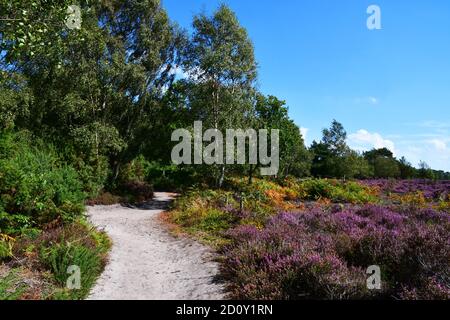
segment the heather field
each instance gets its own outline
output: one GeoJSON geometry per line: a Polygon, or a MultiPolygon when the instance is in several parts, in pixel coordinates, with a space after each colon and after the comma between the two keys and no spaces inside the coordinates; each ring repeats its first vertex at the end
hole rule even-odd
{"type": "Polygon", "coordinates": [[[251,185],[240,179],[231,179],[225,190],[192,191],[178,199],[169,217],[178,227],[178,232],[186,232],[213,246],[219,253],[222,276],[226,281],[230,297],[237,299],[420,299],[450,299],[450,181],[435,182],[424,180],[382,180],[350,181],[313,179],[307,180],[288,179],[280,183],[258,180],[251,185]],[[382,284],[380,290],[368,290],[366,269],[373,264],[380,267],[382,284]]]}

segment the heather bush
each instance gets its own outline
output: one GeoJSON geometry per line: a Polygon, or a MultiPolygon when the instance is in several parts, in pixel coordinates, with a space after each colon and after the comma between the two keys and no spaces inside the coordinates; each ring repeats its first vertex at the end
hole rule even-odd
{"type": "Polygon", "coordinates": [[[227,236],[231,242],[223,248],[223,274],[230,282],[230,291],[235,299],[345,299],[406,298],[440,299],[449,293],[450,231],[449,216],[445,213],[419,209],[414,213],[402,208],[390,208],[370,205],[362,207],[343,208],[331,210],[318,208],[312,210],[295,213],[281,213],[270,220],[262,230],[248,226],[240,226],[228,232],[227,236]],[[380,265],[382,272],[382,290],[369,291],[366,287],[366,269],[372,265],[380,265]]]}
{"type": "Polygon", "coordinates": [[[14,250],[14,256],[18,259],[27,259],[28,263],[33,269],[50,271],[51,276],[54,289],[47,293],[49,299],[83,299],[89,292],[96,279],[101,273],[106,262],[106,256],[110,246],[110,239],[103,233],[97,231],[82,220],[69,224],[51,224],[46,226],[46,230],[37,234],[28,236],[24,234],[18,238],[14,250]],[[67,273],[67,268],[73,265],[78,266],[81,271],[81,289],[68,290],[66,287],[66,282],[70,274],[67,273]]]}
{"type": "Polygon", "coordinates": [[[395,194],[399,195],[416,194],[419,192],[423,195],[423,197],[429,201],[443,201],[450,200],[450,181],[417,180],[398,180],[378,179],[376,180],[371,180],[361,181],[361,183],[367,186],[375,187],[383,194],[395,194]]]}

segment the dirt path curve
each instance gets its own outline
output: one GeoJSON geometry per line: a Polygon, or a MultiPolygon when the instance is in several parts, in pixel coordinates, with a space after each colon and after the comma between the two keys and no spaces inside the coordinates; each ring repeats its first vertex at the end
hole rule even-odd
{"type": "Polygon", "coordinates": [[[222,286],[212,282],[218,271],[218,265],[211,261],[212,256],[209,250],[200,244],[188,239],[177,239],[170,235],[166,229],[158,220],[158,216],[167,206],[173,198],[168,193],[155,193],[154,200],[141,209],[124,207],[119,205],[111,206],[97,206],[88,208],[88,214],[92,223],[98,227],[104,229],[112,239],[113,243],[109,262],[104,272],[95,285],[88,299],[93,300],[154,300],[165,299],[169,300],[188,299],[197,300],[220,299],[224,298],[222,286]]]}

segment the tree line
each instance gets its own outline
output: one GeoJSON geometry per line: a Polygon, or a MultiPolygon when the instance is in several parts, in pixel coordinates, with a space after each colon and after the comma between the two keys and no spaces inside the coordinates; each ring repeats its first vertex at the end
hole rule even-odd
{"type": "Polygon", "coordinates": [[[279,176],[359,178],[381,177],[386,178],[423,178],[450,179],[450,174],[431,170],[424,162],[419,169],[415,169],[403,158],[398,161],[388,149],[374,150],[361,154],[347,147],[344,127],[336,121],[324,131],[322,140],[307,148],[299,128],[289,116],[286,102],[274,96],[261,94],[257,86],[257,65],[251,40],[231,9],[223,4],[211,16],[200,14],[193,17],[191,34],[172,21],[158,0],[125,0],[79,1],[82,15],[82,27],[78,31],[65,27],[66,9],[71,1],[23,0],[0,0],[0,134],[26,131],[33,137],[53,146],[64,161],[76,169],[87,191],[94,194],[107,186],[116,186],[130,170],[130,165],[139,159],[147,169],[148,175],[155,179],[172,179],[185,182],[201,179],[218,186],[223,184],[227,175],[247,175],[250,181],[258,173],[256,165],[174,167],[171,163],[171,133],[178,128],[192,128],[194,121],[202,120],[205,127],[221,130],[253,128],[280,129],[280,167],[279,176]]]}

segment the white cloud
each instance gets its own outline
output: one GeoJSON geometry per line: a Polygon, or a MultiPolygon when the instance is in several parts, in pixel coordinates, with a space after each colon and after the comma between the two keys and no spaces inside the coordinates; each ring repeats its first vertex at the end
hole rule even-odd
{"type": "MultiPolygon", "coordinates": [[[[362,129],[354,133],[349,135],[348,140],[349,146],[358,151],[366,151],[375,148],[387,148],[392,151],[397,158],[404,156],[412,165],[417,167],[420,161],[424,161],[430,165],[433,169],[450,171],[450,135],[448,131],[440,133],[436,130],[426,133],[418,132],[407,135],[393,135],[383,136],[378,133],[372,133],[366,130],[362,129]]],[[[444,127],[446,124],[440,123],[428,122],[424,124],[430,127],[444,127]]]]}
{"type": "Polygon", "coordinates": [[[429,143],[438,151],[445,152],[447,149],[447,145],[445,141],[440,139],[434,139],[429,141],[429,143]]]}
{"type": "Polygon", "coordinates": [[[371,96],[367,96],[369,97],[359,97],[354,99],[354,102],[357,104],[365,104],[378,105],[380,101],[379,100],[377,97],[371,96]]]}
{"type": "Polygon", "coordinates": [[[359,151],[367,151],[373,149],[387,148],[395,154],[396,153],[395,146],[394,142],[390,140],[383,138],[380,134],[376,133],[371,133],[366,130],[362,129],[354,133],[349,135],[348,139],[349,141],[349,145],[353,148],[359,151]]]}
{"type": "Polygon", "coordinates": [[[442,136],[430,138],[414,139],[401,140],[397,141],[397,150],[398,154],[406,157],[413,165],[417,166],[420,161],[424,161],[430,165],[433,169],[450,171],[450,150],[449,146],[450,142],[450,135],[444,135],[442,136]]]}
{"type": "Polygon", "coordinates": [[[371,97],[373,96],[369,97],[368,96],[368,100],[371,104],[376,105],[380,102],[379,101],[376,97],[371,97]]]}
{"type": "Polygon", "coordinates": [[[302,127],[300,128],[301,134],[302,136],[305,142],[306,142],[307,136],[309,129],[307,128],[302,127]]]}

